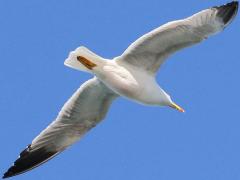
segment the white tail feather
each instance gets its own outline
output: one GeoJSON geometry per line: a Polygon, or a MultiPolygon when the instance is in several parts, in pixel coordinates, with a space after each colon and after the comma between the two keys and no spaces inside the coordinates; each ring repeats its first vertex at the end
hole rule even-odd
{"type": "Polygon", "coordinates": [[[97,55],[85,47],[84,46],[80,46],[75,50],[71,52],[70,53],[67,59],[65,60],[64,65],[65,65],[74,69],[83,71],[87,72],[92,73],[91,69],[88,68],[80,62],[78,61],[77,57],[79,56],[84,58],[90,61],[96,65],[96,69],[98,67],[100,67],[105,63],[103,58],[97,55]]]}

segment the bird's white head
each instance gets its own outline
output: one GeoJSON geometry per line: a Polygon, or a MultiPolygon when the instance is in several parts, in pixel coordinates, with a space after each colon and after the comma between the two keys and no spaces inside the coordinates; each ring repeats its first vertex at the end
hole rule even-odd
{"type": "Polygon", "coordinates": [[[163,90],[161,89],[160,97],[160,101],[159,105],[164,106],[168,106],[181,112],[185,112],[185,110],[181,107],[172,101],[171,97],[163,90]]]}

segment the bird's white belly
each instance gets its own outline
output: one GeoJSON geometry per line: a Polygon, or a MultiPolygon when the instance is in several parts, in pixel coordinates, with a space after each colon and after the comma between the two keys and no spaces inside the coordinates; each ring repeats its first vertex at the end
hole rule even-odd
{"type": "Polygon", "coordinates": [[[142,104],[153,105],[157,105],[155,104],[159,103],[159,99],[157,98],[158,86],[155,81],[154,78],[142,73],[136,72],[138,73],[133,73],[129,71],[124,68],[116,68],[116,69],[111,66],[108,66],[104,67],[104,74],[98,75],[98,78],[107,86],[115,92],[121,96],[123,96],[142,104]]]}

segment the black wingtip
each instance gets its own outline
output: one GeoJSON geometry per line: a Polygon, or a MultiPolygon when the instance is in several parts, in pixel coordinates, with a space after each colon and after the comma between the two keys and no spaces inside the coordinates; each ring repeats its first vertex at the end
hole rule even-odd
{"type": "Polygon", "coordinates": [[[25,150],[21,152],[19,157],[14,163],[2,177],[3,179],[18,175],[28,171],[39,166],[40,165],[49,160],[59,153],[58,151],[53,151],[55,152],[49,151],[45,148],[41,148],[34,150],[33,151],[29,145],[25,150]]]}
{"type": "Polygon", "coordinates": [[[2,178],[3,179],[7,178],[8,177],[4,174],[2,178]]]}
{"type": "Polygon", "coordinates": [[[237,1],[233,1],[231,2],[221,6],[215,7],[214,8],[218,10],[217,15],[220,19],[221,18],[224,23],[224,24],[228,24],[233,20],[236,15],[238,11],[239,2],[237,1]]]}

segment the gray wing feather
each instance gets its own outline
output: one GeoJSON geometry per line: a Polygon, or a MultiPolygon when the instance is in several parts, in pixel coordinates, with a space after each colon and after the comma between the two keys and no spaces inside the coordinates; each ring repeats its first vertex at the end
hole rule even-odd
{"type": "Polygon", "coordinates": [[[117,96],[114,92],[109,89],[100,81],[96,78],[93,78],[82,85],[73,95],[67,102],[63,107],[60,112],[55,121],[54,121],[44,130],[39,134],[25,150],[21,152],[19,157],[3,176],[3,178],[6,178],[20,174],[30,170],[38,166],[47,161],[59,153],[78,140],[88,131],[99,123],[105,116],[111,103],[117,96]]]}
{"type": "Polygon", "coordinates": [[[61,150],[70,145],[80,138],[84,134],[98,123],[104,118],[109,107],[112,101],[116,96],[116,94],[105,86],[105,85],[96,78],[94,78],[84,83],[74,94],[64,106],[60,112],[56,120],[51,124],[38,136],[33,140],[31,147],[36,148],[44,146],[49,146],[57,150],[61,150]]]}
{"type": "Polygon", "coordinates": [[[230,23],[235,16],[237,12],[238,8],[238,2],[234,2],[218,7],[214,7],[200,12],[192,16],[182,20],[179,20],[168,23],[146,34],[138,39],[133,43],[125,50],[123,54],[115,59],[118,63],[122,63],[122,65],[132,65],[140,68],[154,75],[158,69],[168,56],[179,50],[190,46],[200,42],[205,39],[211,35],[221,31],[230,23]]]}

